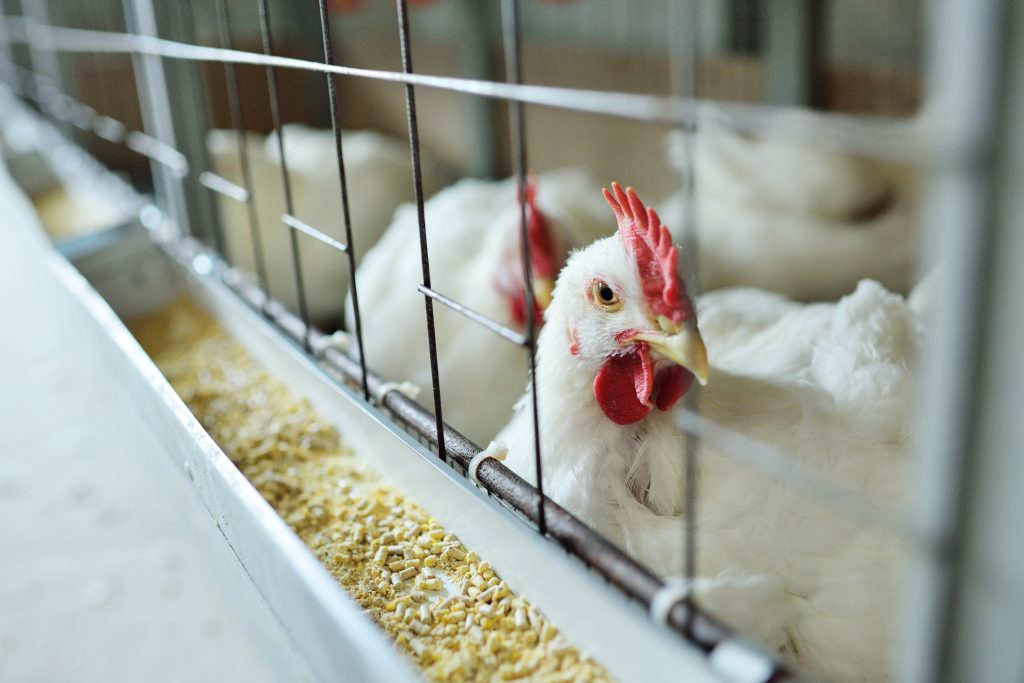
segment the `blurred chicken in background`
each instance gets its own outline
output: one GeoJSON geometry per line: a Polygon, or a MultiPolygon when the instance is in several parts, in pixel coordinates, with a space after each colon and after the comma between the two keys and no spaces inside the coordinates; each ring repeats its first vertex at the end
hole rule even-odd
{"type": "MultiPolygon", "coordinates": [[[[425,207],[433,288],[470,309],[515,330],[525,332],[528,313],[524,299],[520,241],[521,219],[515,179],[492,181],[465,179],[437,194],[425,207]]],[[[369,366],[389,380],[409,380],[423,390],[419,400],[425,407],[433,409],[423,296],[416,290],[422,279],[416,206],[401,206],[391,227],[357,270],[363,332],[369,366]]],[[[526,350],[443,305],[435,303],[436,334],[444,419],[475,442],[486,444],[507,420],[527,380],[526,350]]],[[[532,313],[540,324],[540,308],[547,304],[553,284],[570,248],[587,244],[610,230],[598,189],[587,172],[572,168],[543,173],[529,183],[526,196],[528,229],[537,309],[532,313]]],[[[351,304],[347,312],[347,328],[353,328],[351,304]]]]}
{"type": "MultiPolygon", "coordinates": [[[[374,131],[343,131],[343,149],[354,245],[357,260],[376,243],[390,223],[397,208],[415,197],[407,142],[374,131]]],[[[311,128],[300,124],[283,125],[285,155],[291,187],[293,211],[298,219],[341,242],[345,242],[344,224],[334,131],[311,128]]],[[[281,218],[286,209],[276,132],[266,137],[250,131],[246,137],[259,229],[271,296],[298,312],[298,300],[288,230],[281,218]]],[[[298,238],[308,310],[312,321],[329,329],[339,324],[350,282],[345,255],[300,233],[298,238]]],[[[253,273],[257,272],[247,206],[230,199],[220,198],[220,209],[226,246],[233,263],[253,273]]],[[[206,140],[215,172],[244,188],[237,132],[232,130],[213,130],[206,140]]],[[[447,171],[424,149],[421,159],[424,194],[428,198],[448,181],[447,171]]]]}
{"type": "MultiPolygon", "coordinates": [[[[741,134],[709,116],[694,139],[695,193],[699,288],[702,292],[728,286],[760,287],[799,300],[834,300],[853,291],[862,278],[874,279],[893,291],[906,293],[914,281],[917,251],[916,186],[910,170],[828,149],[801,144],[791,128],[799,123],[782,116],[758,138],[741,134]]],[[[683,241],[685,201],[680,192],[661,203],[659,211],[678,241],[683,241]]],[[[669,164],[682,174],[688,165],[682,134],[669,135],[669,164]]]]}

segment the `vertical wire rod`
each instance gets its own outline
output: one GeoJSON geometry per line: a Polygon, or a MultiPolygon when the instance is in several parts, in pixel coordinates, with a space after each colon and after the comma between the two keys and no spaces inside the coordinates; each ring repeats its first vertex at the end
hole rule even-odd
{"type": "MultiPolygon", "coordinates": [[[[179,25],[178,30],[183,40],[187,40],[193,43],[197,41],[192,0],[179,0],[176,4],[176,17],[179,25]]],[[[214,119],[213,104],[207,86],[207,79],[202,65],[197,65],[196,73],[200,82],[198,96],[202,99],[207,128],[211,126],[214,119]]],[[[222,230],[212,224],[202,226],[201,230],[218,253],[226,259],[226,249],[222,230]]],[[[176,69],[188,68],[183,64],[177,64],[176,69]]],[[[211,170],[208,166],[207,171],[211,170]]]]}
{"type": "MultiPolygon", "coordinates": [[[[348,261],[351,298],[354,322],[354,331],[358,351],[361,376],[361,384],[365,401],[369,401],[370,395],[368,384],[366,358],[362,335],[362,329],[356,278],[356,257],[351,220],[347,179],[344,160],[341,122],[339,118],[337,91],[334,75],[328,72],[325,76],[328,90],[332,127],[334,134],[342,203],[342,211],[347,249],[345,253],[348,261]]],[[[334,55],[326,0],[319,0],[320,17],[325,64],[334,65],[334,55]]]]}
{"type": "MultiPolygon", "coordinates": [[[[255,195],[247,142],[248,134],[245,129],[244,111],[241,105],[241,95],[237,75],[237,64],[225,61],[224,66],[227,95],[231,120],[236,133],[243,187],[249,193],[246,202],[253,248],[254,262],[259,285],[269,301],[272,297],[269,284],[258,216],[255,203],[255,195]]],[[[215,0],[219,39],[222,49],[234,49],[233,33],[225,0],[215,0]]],[[[267,314],[265,308],[262,313],[267,314]]]]}
{"type": "MultiPolygon", "coordinates": [[[[526,175],[527,161],[525,124],[523,114],[523,103],[513,100],[510,104],[512,143],[515,149],[514,162],[519,196],[521,249],[527,332],[528,367],[534,438],[534,462],[536,471],[538,530],[544,536],[547,530],[544,507],[544,495],[536,373],[536,328],[534,292],[532,281],[532,262],[528,235],[527,212],[527,180],[526,175]]],[[[520,30],[516,0],[502,0],[502,26],[507,80],[518,85],[521,81],[521,61],[520,30]]]]}
{"type": "MultiPolygon", "coordinates": [[[[695,294],[695,277],[697,265],[696,212],[696,193],[695,142],[697,115],[695,102],[697,94],[697,0],[683,0],[678,3],[670,3],[669,31],[679,33],[670,40],[672,85],[679,90],[678,94],[687,104],[682,113],[684,171],[681,186],[684,206],[682,231],[684,248],[682,258],[686,267],[689,293],[692,298],[695,294]]],[[[683,494],[684,505],[683,552],[683,575],[688,585],[693,585],[697,570],[697,516],[698,512],[699,440],[697,436],[688,433],[683,454],[684,461],[683,494]]],[[[687,408],[696,413],[700,413],[696,392],[688,392],[685,399],[687,408]]],[[[687,610],[686,629],[692,636],[694,609],[687,610]]]]}
{"type": "MultiPolygon", "coordinates": [[[[267,64],[266,71],[269,99],[273,124],[276,134],[287,215],[295,215],[292,196],[290,179],[287,167],[284,143],[283,127],[281,120],[276,70],[274,66],[267,64]]],[[[310,333],[311,328],[304,286],[298,237],[295,230],[287,226],[283,226],[288,230],[293,266],[298,297],[299,313],[305,327],[304,344],[307,352],[311,352],[310,333]]],[[[273,44],[267,0],[257,0],[263,51],[266,56],[273,55],[273,44]]]]}
{"type": "MultiPolygon", "coordinates": [[[[27,51],[28,60],[33,76],[33,84],[35,91],[40,98],[40,110],[51,119],[55,127],[68,138],[72,138],[71,126],[57,114],[61,111],[58,98],[48,96],[49,93],[66,94],[67,90],[61,73],[59,55],[35,42],[29,42],[27,51]]],[[[24,18],[29,25],[51,25],[49,10],[47,0],[21,0],[20,4],[24,18]]]]}
{"type": "MultiPolygon", "coordinates": [[[[984,436],[982,412],[998,383],[988,384],[999,355],[988,336],[999,329],[989,317],[998,312],[1003,295],[1012,295],[1012,279],[994,289],[1001,223],[1012,218],[1001,198],[1016,164],[1003,161],[1019,148],[1019,131],[1014,137],[1008,119],[1021,70],[1012,41],[1020,36],[1024,15],[1013,0],[959,0],[935,4],[926,66],[931,139],[936,143],[922,207],[926,253],[947,264],[934,296],[944,304],[936,315],[922,366],[916,463],[923,486],[916,499],[915,517],[946,538],[947,555],[916,554],[910,578],[913,585],[904,680],[946,683],[979,679],[977,664],[1001,639],[987,632],[995,623],[979,617],[978,577],[1007,571],[1011,564],[997,561],[985,550],[1010,539],[1003,526],[974,526],[1010,511],[984,463],[995,447],[1017,448],[1005,439],[1013,433],[998,430],[984,436]],[[980,636],[985,636],[985,652],[979,652],[980,636]],[[993,536],[982,541],[983,532],[993,536]]],[[[1016,621],[1000,617],[999,628],[1015,628],[1016,621]]]]}
{"type": "MultiPolygon", "coordinates": [[[[106,75],[116,68],[116,62],[122,55],[93,52],[89,61],[98,77],[94,79],[94,102],[105,102],[104,113],[94,120],[93,129],[101,138],[111,143],[120,142],[124,135],[124,130],[118,135],[117,126],[120,122],[114,116],[126,121],[127,111],[114,111],[109,108],[118,100],[111,92],[106,75]]],[[[92,31],[117,31],[115,19],[116,6],[108,6],[101,10],[96,2],[81,3],[88,14],[87,23],[92,31]]]]}
{"type": "MultiPolygon", "coordinates": [[[[129,147],[151,159],[150,172],[158,205],[171,218],[176,234],[194,233],[196,229],[188,213],[186,193],[182,180],[188,169],[178,161],[186,161],[179,153],[177,161],[169,161],[174,155],[166,156],[167,149],[176,150],[177,146],[174,121],[164,65],[164,57],[133,52],[131,58],[138,105],[144,133],[127,135],[125,139],[129,147]]],[[[152,0],[122,0],[121,13],[127,33],[139,39],[160,40],[157,13],[152,0]]]]}
{"type": "MultiPolygon", "coordinates": [[[[420,146],[414,86],[406,83],[406,102],[415,198],[417,210],[423,284],[426,289],[432,289],[431,281],[421,169],[420,146]]],[[[427,328],[428,348],[431,370],[434,408],[438,441],[438,455],[441,460],[447,462],[436,341],[433,301],[430,297],[424,296],[427,328]]],[[[412,74],[413,70],[411,51],[407,0],[396,0],[398,17],[401,53],[404,74],[412,74]]]]}

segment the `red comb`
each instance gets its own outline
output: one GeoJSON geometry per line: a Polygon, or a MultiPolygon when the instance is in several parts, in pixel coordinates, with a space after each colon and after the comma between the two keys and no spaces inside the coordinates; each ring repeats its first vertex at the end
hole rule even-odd
{"type": "Polygon", "coordinates": [[[668,318],[677,324],[693,316],[692,304],[685,295],[685,288],[677,272],[677,252],[670,233],[653,208],[646,207],[631,187],[624,191],[618,183],[612,182],[613,194],[604,188],[603,195],[616,216],[619,232],[628,252],[633,256],[639,272],[645,297],[653,313],[668,318]]]}
{"type": "Polygon", "coordinates": [[[536,205],[537,177],[531,174],[526,178],[525,195],[527,214],[527,233],[529,241],[532,268],[534,273],[543,277],[555,277],[559,268],[560,253],[556,248],[546,218],[536,205]]]}

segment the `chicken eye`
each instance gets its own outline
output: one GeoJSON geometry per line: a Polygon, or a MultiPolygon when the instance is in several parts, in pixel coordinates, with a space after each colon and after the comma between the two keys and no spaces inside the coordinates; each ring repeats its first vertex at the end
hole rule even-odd
{"type": "Polygon", "coordinates": [[[599,307],[605,310],[612,311],[618,310],[621,306],[621,302],[618,295],[612,287],[603,281],[595,280],[592,285],[592,289],[593,299],[599,307]]]}

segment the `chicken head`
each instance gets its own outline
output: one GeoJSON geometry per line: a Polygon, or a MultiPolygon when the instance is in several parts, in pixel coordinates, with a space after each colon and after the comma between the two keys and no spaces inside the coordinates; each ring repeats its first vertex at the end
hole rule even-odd
{"type": "Polygon", "coordinates": [[[642,419],[655,408],[668,411],[689,389],[694,379],[705,385],[708,370],[705,346],[697,326],[695,311],[678,271],[677,249],[655,210],[645,206],[631,187],[625,191],[615,182],[611,192],[604,190],[604,196],[617,218],[618,232],[573,255],[560,275],[546,316],[547,324],[564,326],[570,354],[594,373],[593,394],[604,415],[617,424],[632,424],[642,419]]]}

